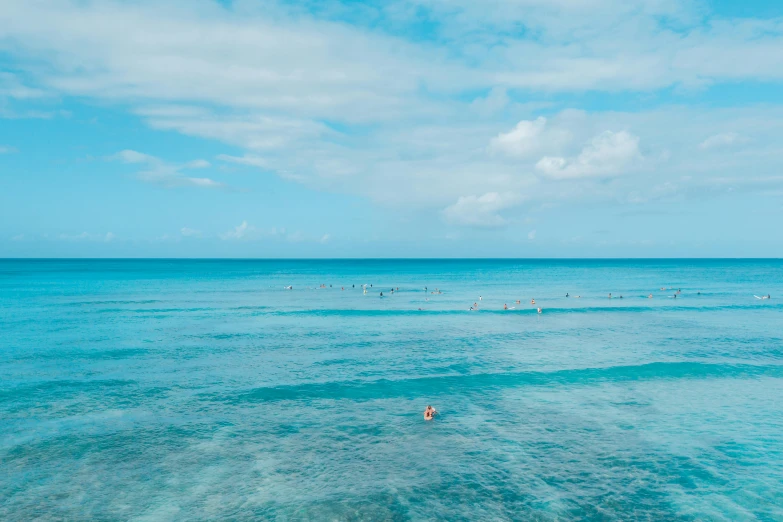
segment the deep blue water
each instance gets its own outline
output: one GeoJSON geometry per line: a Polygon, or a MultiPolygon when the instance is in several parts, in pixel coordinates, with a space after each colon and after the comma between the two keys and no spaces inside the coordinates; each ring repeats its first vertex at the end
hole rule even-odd
{"type": "Polygon", "coordinates": [[[0,520],[202,520],[215,518],[285,520],[783,520],[783,260],[530,261],[492,260],[409,261],[192,261],[0,260],[0,520]],[[430,403],[443,414],[433,422],[424,422],[421,412],[430,403]],[[468,311],[481,295],[480,311],[468,311]]]}

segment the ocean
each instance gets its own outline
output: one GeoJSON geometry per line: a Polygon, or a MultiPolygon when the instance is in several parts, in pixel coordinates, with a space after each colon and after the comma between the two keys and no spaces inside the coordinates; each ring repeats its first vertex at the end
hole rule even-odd
{"type": "Polygon", "coordinates": [[[0,260],[0,519],[7,521],[53,520],[540,520],[783,520],[783,260],[0,260]],[[427,404],[440,411],[433,422],[422,419],[427,404]]]}

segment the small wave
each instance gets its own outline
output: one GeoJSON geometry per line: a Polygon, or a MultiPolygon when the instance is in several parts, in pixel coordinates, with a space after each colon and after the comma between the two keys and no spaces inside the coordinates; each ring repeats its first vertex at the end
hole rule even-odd
{"type": "Polygon", "coordinates": [[[783,377],[783,365],[716,364],[696,362],[654,362],[649,364],[595,368],[561,370],[550,372],[534,372],[490,373],[466,375],[454,375],[393,380],[331,382],[257,388],[234,396],[214,396],[215,400],[234,402],[259,402],[289,400],[334,399],[365,400],[403,396],[416,397],[430,396],[436,394],[461,393],[472,390],[526,386],[571,385],[582,385],[603,382],[616,382],[661,379],[751,378],[766,376],[783,377]]]}

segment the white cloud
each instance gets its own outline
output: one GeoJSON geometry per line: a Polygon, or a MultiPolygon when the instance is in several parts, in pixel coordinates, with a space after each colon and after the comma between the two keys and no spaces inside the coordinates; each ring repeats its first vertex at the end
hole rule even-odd
{"type": "Polygon", "coordinates": [[[500,133],[490,142],[490,150],[502,152],[511,156],[524,157],[536,152],[541,146],[540,136],[544,130],[547,122],[545,117],[540,117],[532,121],[524,120],[520,121],[512,130],[506,133],[500,133]]]}
{"type": "Polygon", "coordinates": [[[704,150],[718,148],[724,148],[741,143],[746,142],[747,139],[734,132],[728,132],[710,136],[701,143],[699,147],[704,150]]]}
{"type": "Polygon", "coordinates": [[[616,132],[606,131],[593,138],[589,144],[585,146],[577,157],[571,160],[561,157],[543,157],[536,165],[537,169],[553,179],[572,179],[590,177],[604,177],[622,174],[624,169],[633,161],[640,158],[639,147],[639,138],[625,131],[616,132]]]}
{"type": "Polygon", "coordinates": [[[467,196],[459,197],[456,203],[445,208],[442,212],[443,217],[448,223],[456,225],[486,228],[502,227],[508,223],[498,212],[521,202],[522,198],[513,194],[499,194],[493,191],[480,196],[467,196]]]}
{"type": "Polygon", "coordinates": [[[157,157],[127,149],[117,153],[108,159],[115,160],[130,164],[146,165],[145,169],[138,172],[137,176],[139,180],[149,183],[160,185],[167,188],[185,187],[220,188],[226,188],[226,184],[207,178],[201,178],[186,176],[181,170],[206,168],[210,166],[208,162],[200,159],[189,162],[183,165],[170,164],[157,157]]]}
{"type": "Polygon", "coordinates": [[[189,228],[190,227],[183,227],[180,232],[182,236],[187,237],[200,237],[201,235],[201,231],[189,228]]]}
{"type": "Polygon", "coordinates": [[[248,225],[247,221],[243,221],[240,225],[236,226],[233,230],[228,231],[222,234],[220,234],[220,238],[224,240],[235,240],[248,239],[255,231],[255,227],[248,225]]]}
{"type": "Polygon", "coordinates": [[[19,150],[14,147],[6,146],[0,146],[0,154],[6,154],[17,153],[18,151],[19,150]]]}

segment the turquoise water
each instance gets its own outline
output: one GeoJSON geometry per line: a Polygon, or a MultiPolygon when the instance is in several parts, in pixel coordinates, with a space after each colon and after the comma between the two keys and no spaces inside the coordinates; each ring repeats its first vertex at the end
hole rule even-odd
{"type": "Polygon", "coordinates": [[[216,518],[290,520],[783,520],[783,265],[781,261],[58,261],[0,260],[0,520],[199,520],[216,518]],[[433,422],[423,422],[422,412],[429,403],[443,414],[433,422]],[[467,310],[482,295],[479,312],[467,310]],[[374,285],[365,296],[360,287],[365,282],[374,285]]]}

